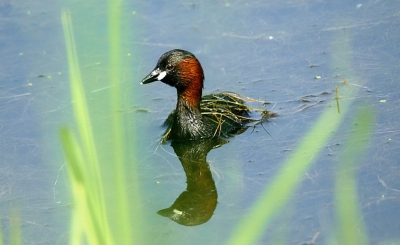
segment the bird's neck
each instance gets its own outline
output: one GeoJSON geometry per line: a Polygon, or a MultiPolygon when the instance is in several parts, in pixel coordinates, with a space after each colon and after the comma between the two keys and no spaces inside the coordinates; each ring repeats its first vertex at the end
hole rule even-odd
{"type": "Polygon", "coordinates": [[[185,103],[191,108],[200,110],[200,104],[202,93],[204,77],[203,69],[197,59],[193,58],[187,58],[182,61],[179,65],[179,84],[177,87],[178,99],[185,103]]]}
{"type": "Polygon", "coordinates": [[[209,137],[212,131],[208,122],[202,117],[200,105],[202,94],[204,75],[202,68],[197,59],[193,58],[186,58],[180,63],[178,68],[179,74],[179,82],[176,86],[178,96],[173,125],[171,130],[172,138],[185,139],[197,139],[209,137]]]}
{"type": "Polygon", "coordinates": [[[190,88],[183,91],[178,91],[178,96],[177,100],[178,102],[177,107],[187,108],[189,110],[193,112],[199,112],[200,114],[201,108],[200,110],[200,105],[202,93],[201,88],[200,90],[196,89],[190,89],[190,88]]]}
{"type": "Polygon", "coordinates": [[[173,138],[180,139],[199,139],[208,136],[209,132],[208,131],[208,127],[205,122],[201,114],[200,107],[200,103],[193,103],[181,95],[178,95],[177,107],[176,107],[173,125],[172,126],[172,132],[173,138]]]}

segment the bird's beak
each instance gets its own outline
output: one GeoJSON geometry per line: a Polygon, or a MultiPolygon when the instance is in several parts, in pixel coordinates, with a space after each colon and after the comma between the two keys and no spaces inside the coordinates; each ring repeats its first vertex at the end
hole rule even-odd
{"type": "Polygon", "coordinates": [[[146,84],[157,81],[161,81],[166,75],[166,73],[165,71],[161,71],[160,68],[156,68],[141,81],[141,84],[146,84]]]}

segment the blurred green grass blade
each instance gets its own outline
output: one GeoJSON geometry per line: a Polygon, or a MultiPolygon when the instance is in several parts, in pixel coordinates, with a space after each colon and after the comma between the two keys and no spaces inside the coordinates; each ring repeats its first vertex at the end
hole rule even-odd
{"type": "Polygon", "coordinates": [[[21,228],[20,215],[19,211],[14,208],[13,209],[11,213],[10,226],[10,244],[13,245],[20,245],[21,243],[21,228]]]}
{"type": "Polygon", "coordinates": [[[93,199],[90,193],[92,189],[90,185],[90,181],[82,167],[84,164],[84,158],[77,141],[72,132],[69,128],[65,127],[60,130],[61,141],[67,160],[67,167],[70,178],[71,179],[72,189],[76,206],[74,210],[73,217],[71,237],[72,244],[81,243],[82,234],[77,228],[82,226],[74,227],[79,222],[83,222],[83,228],[90,244],[112,244],[111,233],[106,229],[107,225],[102,224],[101,216],[99,216],[100,210],[98,204],[93,199]]]}
{"type": "MultiPolygon", "coordinates": [[[[83,151],[81,151],[77,139],[76,141],[69,129],[62,129],[60,133],[62,138],[63,146],[68,161],[67,163],[71,178],[75,200],[77,204],[76,211],[74,214],[73,224],[79,216],[84,223],[83,228],[89,240],[92,244],[112,244],[112,240],[106,213],[100,169],[90,119],[80,72],[73,32],[71,17],[69,11],[62,11],[62,21],[65,39],[69,67],[71,91],[75,120],[79,133],[80,139],[83,145],[83,151]]],[[[79,241],[79,238],[72,238],[71,241],[79,241]]],[[[74,228],[72,234],[79,234],[74,228]]]]}
{"type": "MultiPolygon", "coordinates": [[[[82,231],[85,227],[89,229],[92,227],[86,224],[80,225],[83,223],[90,222],[89,217],[85,217],[84,207],[86,206],[87,198],[85,194],[84,189],[85,181],[84,172],[81,168],[81,165],[84,160],[80,149],[77,142],[70,129],[66,127],[60,129],[60,133],[61,141],[63,148],[67,161],[67,168],[70,179],[71,187],[75,202],[75,206],[72,215],[71,229],[70,238],[70,244],[81,244],[83,241],[83,233],[82,231]]],[[[95,236],[93,237],[91,236],[87,239],[93,244],[98,240],[102,240],[104,239],[99,239],[95,236]]]]}
{"type": "Polygon", "coordinates": [[[327,108],[315,125],[299,144],[299,146],[285,163],[275,178],[256,202],[253,207],[246,216],[242,222],[240,222],[227,244],[255,244],[263,234],[263,232],[272,219],[285,205],[291,195],[298,185],[307,169],[311,164],[325,144],[327,140],[332,134],[332,133],[339,125],[342,119],[338,114],[335,107],[327,108]]]}
{"type": "Polygon", "coordinates": [[[73,180],[72,184],[80,186],[80,185],[84,186],[86,184],[84,175],[85,175],[84,171],[82,168],[82,163],[84,163],[84,158],[77,141],[68,127],[63,127],[60,131],[61,140],[62,144],[67,160],[67,165],[66,165],[72,180],[73,180]]]}
{"type": "Polygon", "coordinates": [[[116,203],[117,211],[118,227],[117,231],[118,233],[119,242],[125,244],[132,244],[132,226],[130,220],[131,216],[128,204],[128,199],[126,191],[126,180],[125,175],[126,173],[124,165],[126,161],[124,149],[126,148],[124,134],[124,130],[122,114],[119,112],[122,106],[121,99],[122,90],[121,85],[121,66],[122,68],[121,59],[122,61],[121,52],[121,2],[118,0],[109,0],[108,27],[110,59],[111,104],[113,139],[113,160],[115,175],[115,185],[117,194],[116,203]]]}
{"type": "MultiPolygon", "coordinates": [[[[354,97],[359,90],[359,86],[341,86],[340,92],[341,106],[341,114],[339,114],[334,106],[327,107],[319,118],[304,138],[298,143],[298,147],[283,165],[278,174],[260,196],[253,206],[234,230],[227,244],[254,244],[263,236],[264,232],[274,216],[279,213],[299,184],[303,175],[312,163],[314,158],[317,158],[319,153],[326,143],[329,138],[339,127],[344,117],[348,113],[349,103],[348,99],[354,97]]],[[[351,34],[346,32],[336,36],[336,41],[334,42],[333,69],[340,67],[345,67],[347,71],[351,66],[351,34]]],[[[350,75],[346,76],[349,81],[363,83],[350,75]]]]}
{"type": "MultiPolygon", "coordinates": [[[[93,136],[88,107],[87,108],[86,98],[81,77],[80,69],[78,59],[76,52],[76,47],[73,32],[71,17],[69,11],[63,11],[62,16],[62,21],[66,45],[69,69],[71,94],[73,109],[76,124],[79,131],[79,134],[83,144],[85,154],[87,158],[87,161],[90,166],[90,170],[94,172],[94,176],[101,176],[97,156],[94,137],[93,136]]],[[[100,179],[96,178],[94,180],[98,189],[97,193],[102,193],[102,183],[100,179]]]]}
{"type": "Polygon", "coordinates": [[[368,244],[365,227],[362,221],[362,215],[358,207],[357,188],[355,170],[357,168],[356,163],[365,150],[368,143],[369,143],[374,121],[374,114],[371,108],[363,108],[358,110],[355,120],[354,132],[351,134],[341,158],[338,173],[336,180],[336,186],[335,191],[337,215],[337,224],[336,239],[339,244],[368,244]]]}
{"type": "Polygon", "coordinates": [[[3,245],[3,238],[2,227],[2,223],[0,218],[0,245],[3,245]]]}
{"type": "Polygon", "coordinates": [[[74,244],[72,245],[78,244],[82,244],[82,239],[84,238],[83,225],[81,221],[80,212],[78,211],[76,211],[72,213],[72,219],[70,231],[70,239],[69,244],[74,244]]]}

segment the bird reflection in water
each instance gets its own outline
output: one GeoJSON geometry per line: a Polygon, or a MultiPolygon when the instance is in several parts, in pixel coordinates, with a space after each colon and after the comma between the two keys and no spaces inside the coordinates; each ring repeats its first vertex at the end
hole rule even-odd
{"type": "Polygon", "coordinates": [[[173,204],[168,208],[160,210],[157,213],[163,216],[167,217],[181,225],[192,226],[203,224],[211,218],[217,205],[217,192],[214,180],[213,180],[209,165],[206,160],[207,155],[211,150],[229,142],[220,138],[212,138],[211,139],[184,141],[173,141],[171,144],[182,165],[186,175],[187,181],[187,186],[186,190],[182,192],[173,204]]]}

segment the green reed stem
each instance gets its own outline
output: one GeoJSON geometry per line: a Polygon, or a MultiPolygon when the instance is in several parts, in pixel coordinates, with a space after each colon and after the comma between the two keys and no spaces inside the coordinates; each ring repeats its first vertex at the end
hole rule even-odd
{"type": "Polygon", "coordinates": [[[355,172],[357,160],[358,160],[365,150],[370,139],[374,118],[374,114],[371,108],[362,108],[358,110],[355,120],[354,132],[350,135],[344,151],[341,157],[343,159],[339,162],[338,173],[336,180],[335,195],[336,199],[337,219],[336,241],[340,244],[368,244],[365,227],[362,221],[362,216],[358,206],[357,187],[355,172]]]}
{"type": "MultiPolygon", "coordinates": [[[[324,148],[328,140],[338,129],[343,119],[349,112],[349,101],[341,102],[341,114],[339,114],[334,106],[328,107],[316,121],[314,125],[303,139],[298,143],[298,147],[284,164],[274,179],[260,195],[260,198],[256,201],[251,209],[237,225],[227,243],[228,244],[255,244],[264,234],[264,232],[274,217],[278,214],[288,201],[290,197],[300,183],[304,174],[318,156],[319,152],[324,148]]],[[[342,67],[348,69],[351,65],[351,49],[350,42],[351,38],[345,32],[337,36],[337,41],[334,48],[333,67],[342,67]]],[[[355,96],[358,92],[360,86],[344,86],[342,90],[341,98],[349,99],[355,96]]],[[[359,84],[363,82],[349,75],[348,80],[359,84]]]]}
{"type": "Polygon", "coordinates": [[[0,245],[3,245],[3,238],[2,227],[2,223],[0,218],[0,245]]]}
{"type": "MultiPolygon", "coordinates": [[[[80,142],[82,143],[82,151],[77,141],[70,130],[65,128],[61,130],[63,148],[67,158],[67,165],[71,182],[72,182],[74,198],[77,206],[74,212],[73,225],[76,225],[78,219],[83,223],[82,227],[86,236],[91,244],[113,244],[106,215],[106,211],[100,170],[89,114],[79,66],[70,13],[67,11],[63,11],[61,16],[66,46],[69,68],[70,82],[72,102],[76,125],[78,129],[80,142]]],[[[82,240],[73,236],[78,236],[80,232],[73,228],[71,241],[77,242],[82,240]]]]}
{"type": "Polygon", "coordinates": [[[126,191],[126,173],[124,165],[126,161],[124,148],[126,148],[124,134],[123,120],[122,115],[119,111],[122,105],[121,100],[121,93],[122,89],[121,84],[122,77],[121,76],[121,29],[121,2],[117,0],[109,0],[109,10],[108,17],[109,15],[108,35],[109,33],[110,65],[111,99],[111,105],[113,138],[113,162],[115,169],[115,175],[117,196],[117,218],[119,221],[119,237],[121,238],[120,242],[127,244],[132,244],[132,232],[132,226],[130,220],[131,216],[128,204],[128,199],[126,191]]]}
{"type": "Polygon", "coordinates": [[[13,209],[11,213],[10,224],[10,244],[13,245],[18,245],[22,244],[21,227],[20,214],[18,210],[17,209],[13,209]]]}

